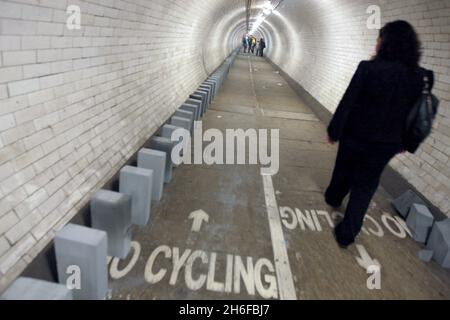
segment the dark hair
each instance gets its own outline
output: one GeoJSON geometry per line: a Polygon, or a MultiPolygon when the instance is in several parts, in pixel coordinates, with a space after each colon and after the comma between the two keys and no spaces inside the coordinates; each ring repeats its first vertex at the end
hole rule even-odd
{"type": "Polygon", "coordinates": [[[386,24],[380,31],[379,35],[381,39],[381,43],[376,58],[380,58],[389,61],[398,61],[410,68],[415,69],[419,68],[419,65],[421,57],[421,44],[418,36],[412,25],[405,21],[396,21],[386,24]]]}

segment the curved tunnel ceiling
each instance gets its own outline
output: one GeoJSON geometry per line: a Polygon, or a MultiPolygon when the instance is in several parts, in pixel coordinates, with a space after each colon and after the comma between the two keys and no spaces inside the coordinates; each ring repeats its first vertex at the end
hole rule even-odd
{"type": "MultiPolygon", "coordinates": [[[[11,66],[21,71],[6,73],[9,79],[0,84],[0,104],[18,120],[0,140],[0,151],[7,150],[8,160],[24,162],[4,180],[8,186],[0,191],[0,216],[24,209],[21,223],[32,210],[21,205],[38,195],[44,211],[39,238],[23,245],[22,241],[35,238],[29,233],[12,241],[7,253],[12,262],[1,271],[10,282],[26,265],[31,253],[46,246],[54,235],[54,225],[70,221],[79,208],[87,204],[96,186],[105,184],[116,172],[169,118],[199,85],[241,44],[242,36],[247,33],[247,0],[141,0],[111,1],[99,0],[77,1],[83,14],[83,29],[67,30],[65,5],[59,1],[3,0],[15,9],[3,11],[0,21],[0,54],[5,65],[5,51],[11,66]],[[94,133],[102,148],[92,151],[93,165],[70,157],[70,163],[75,162],[73,175],[67,179],[68,191],[36,189],[28,194],[24,184],[39,184],[45,169],[65,167],[67,158],[45,168],[34,165],[44,159],[53,161],[54,150],[50,146],[64,142],[70,131],[70,147],[84,152],[91,149],[86,133],[94,133]],[[13,132],[30,121],[34,129],[34,122],[55,124],[57,130],[50,135],[44,125],[37,132],[47,141],[37,154],[25,148],[11,147],[31,143],[26,135],[20,136],[13,132]],[[46,204],[55,200],[71,204],[48,209],[46,204]],[[38,9],[44,14],[21,14],[25,7],[38,9]],[[28,164],[29,154],[40,156],[28,164]],[[36,173],[36,177],[28,177],[30,168],[36,173]],[[53,24],[39,22],[48,18],[53,24]],[[29,48],[22,46],[26,37],[29,48]],[[78,162],[86,166],[78,169],[78,162]],[[49,87],[41,88],[43,81],[49,87]]],[[[378,29],[367,26],[369,7],[376,5],[381,9],[382,23],[405,18],[415,26],[422,38],[424,46],[423,65],[436,71],[435,93],[442,101],[433,136],[416,155],[401,155],[392,166],[437,207],[450,216],[450,172],[448,168],[450,156],[450,69],[448,16],[449,0],[284,0],[260,26],[259,32],[267,41],[266,56],[309,94],[330,112],[334,112],[359,62],[373,56],[378,29]]],[[[248,25],[253,26],[267,0],[253,0],[248,25]]],[[[281,0],[272,0],[277,5],[281,0]]],[[[85,154],[76,155],[84,159],[85,154]]]]}

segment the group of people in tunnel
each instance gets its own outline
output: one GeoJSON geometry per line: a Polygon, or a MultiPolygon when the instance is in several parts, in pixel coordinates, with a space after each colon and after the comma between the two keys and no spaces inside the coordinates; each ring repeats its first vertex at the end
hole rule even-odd
{"type": "Polygon", "coordinates": [[[264,57],[264,50],[266,47],[266,43],[263,37],[259,41],[255,36],[251,35],[244,35],[242,40],[243,50],[244,48],[244,53],[250,53],[255,54],[260,57],[264,57]]]}

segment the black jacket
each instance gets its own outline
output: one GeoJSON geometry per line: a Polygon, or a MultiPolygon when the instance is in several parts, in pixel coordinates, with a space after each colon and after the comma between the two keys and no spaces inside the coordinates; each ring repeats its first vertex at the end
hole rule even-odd
{"type": "Polygon", "coordinates": [[[264,40],[261,40],[260,43],[259,48],[261,49],[265,49],[266,48],[266,44],[264,40]]]}
{"type": "Polygon", "coordinates": [[[331,139],[335,141],[350,139],[365,143],[388,143],[403,144],[403,138],[407,116],[422,92],[424,84],[423,77],[419,71],[413,71],[398,62],[390,62],[376,59],[374,60],[361,62],[329,126],[328,133],[331,139]]]}

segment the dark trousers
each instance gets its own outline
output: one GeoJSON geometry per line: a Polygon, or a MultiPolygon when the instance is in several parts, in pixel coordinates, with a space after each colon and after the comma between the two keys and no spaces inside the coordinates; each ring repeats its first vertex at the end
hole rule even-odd
{"type": "Polygon", "coordinates": [[[264,50],[262,47],[260,50],[260,57],[264,57],[264,50]]]}
{"type": "Polygon", "coordinates": [[[379,185],[381,176],[385,168],[393,157],[400,152],[402,148],[400,144],[368,144],[347,140],[340,143],[336,164],[331,183],[326,192],[325,197],[328,204],[334,207],[340,207],[344,199],[350,192],[350,198],[343,221],[336,228],[336,238],[339,243],[346,246],[354,243],[362,228],[365,216],[368,210],[371,201],[379,185]]]}

